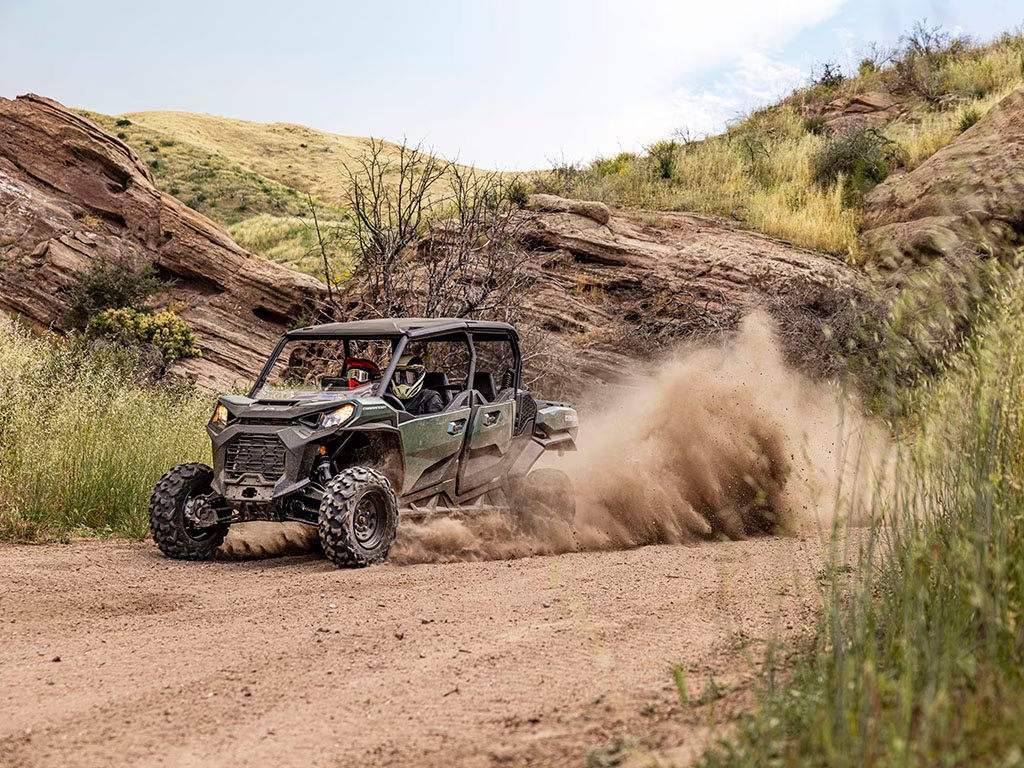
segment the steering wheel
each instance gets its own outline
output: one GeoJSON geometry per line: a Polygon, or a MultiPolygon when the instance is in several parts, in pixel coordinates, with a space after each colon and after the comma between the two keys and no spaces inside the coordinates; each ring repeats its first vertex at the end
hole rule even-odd
{"type": "Polygon", "coordinates": [[[404,405],[400,399],[391,393],[385,393],[382,397],[383,400],[390,405],[400,411],[405,411],[406,409],[404,405]]]}

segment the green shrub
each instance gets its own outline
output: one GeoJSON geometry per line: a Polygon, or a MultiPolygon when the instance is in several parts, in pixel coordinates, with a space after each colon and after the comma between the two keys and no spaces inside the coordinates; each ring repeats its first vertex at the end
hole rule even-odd
{"type": "Polygon", "coordinates": [[[978,110],[972,106],[963,111],[958,122],[958,130],[961,134],[977,123],[980,118],[980,114],[978,110]]]}
{"type": "Polygon", "coordinates": [[[943,72],[944,66],[971,50],[970,40],[963,37],[955,37],[939,26],[930,26],[924,21],[920,21],[902,39],[902,50],[894,62],[894,70],[898,87],[905,92],[916,95],[930,104],[937,104],[949,91],[943,72]]]}
{"type": "Polygon", "coordinates": [[[638,158],[634,153],[626,152],[622,152],[611,158],[598,158],[592,161],[588,169],[589,173],[597,178],[601,178],[626,173],[632,165],[638,158]]]}
{"type": "Polygon", "coordinates": [[[149,297],[167,287],[167,283],[159,278],[152,263],[132,258],[124,254],[113,258],[101,257],[97,258],[72,289],[71,304],[68,319],[73,328],[84,328],[93,316],[107,308],[138,307],[149,297]]]}
{"type": "Polygon", "coordinates": [[[815,135],[825,135],[828,131],[828,127],[825,118],[819,114],[810,115],[804,119],[803,126],[805,132],[815,135]]]}
{"type": "Polygon", "coordinates": [[[135,381],[135,356],[112,345],[97,350],[88,344],[51,337],[39,339],[9,323],[0,325],[0,539],[32,540],[51,539],[72,534],[111,533],[143,538],[147,532],[147,502],[154,484],[169,467],[183,461],[209,461],[209,442],[202,427],[210,414],[210,397],[191,389],[139,386],[135,381]]]}
{"type": "MultiPolygon", "coordinates": [[[[509,201],[516,207],[521,209],[526,207],[529,197],[533,190],[531,186],[518,175],[505,185],[505,193],[509,201]]],[[[242,209],[240,204],[240,210],[242,209]]]]}
{"type": "Polygon", "coordinates": [[[848,190],[859,193],[884,180],[899,163],[900,155],[898,146],[877,130],[870,128],[839,133],[826,142],[811,158],[812,177],[819,186],[826,188],[834,185],[842,178],[846,180],[848,190]]]}
{"type": "Polygon", "coordinates": [[[159,349],[168,362],[183,358],[202,356],[191,328],[172,311],[166,310],[153,312],[125,307],[105,310],[92,317],[85,331],[88,337],[118,340],[126,339],[135,342],[152,344],[159,349]]]}
{"type": "Polygon", "coordinates": [[[131,121],[125,118],[121,118],[116,121],[115,125],[118,127],[126,127],[132,125],[131,121]]]}
{"type": "Polygon", "coordinates": [[[878,72],[879,68],[875,62],[875,61],[870,58],[863,58],[858,67],[858,75],[861,77],[865,77],[871,74],[878,72]]]}
{"type": "Polygon", "coordinates": [[[658,176],[662,179],[672,179],[680,146],[675,140],[661,140],[647,146],[647,153],[653,162],[658,176]]]}
{"type": "Polygon", "coordinates": [[[820,86],[828,91],[835,91],[846,79],[841,70],[840,66],[832,62],[827,62],[822,65],[820,73],[815,79],[815,84],[820,86]]]}

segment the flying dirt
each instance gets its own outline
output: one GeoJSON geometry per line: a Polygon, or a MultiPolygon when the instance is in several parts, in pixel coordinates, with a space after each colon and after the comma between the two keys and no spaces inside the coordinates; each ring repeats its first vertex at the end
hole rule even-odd
{"type": "MultiPolygon", "coordinates": [[[[864,483],[874,474],[863,472],[864,454],[878,455],[885,442],[881,431],[862,416],[856,401],[834,384],[811,380],[787,366],[767,315],[753,313],[728,342],[713,346],[687,345],[672,351],[656,367],[659,373],[618,391],[612,404],[584,397],[584,417],[576,453],[557,460],[570,475],[576,492],[576,518],[570,523],[522,508],[515,520],[499,513],[402,523],[388,562],[399,564],[504,559],[578,551],[618,550],[653,544],[689,544],[715,539],[739,540],[758,535],[828,530],[837,514],[851,514],[854,482],[864,483]]],[[[292,554],[316,549],[316,530],[304,526],[247,524],[233,528],[217,556],[230,559],[292,554]]]]}

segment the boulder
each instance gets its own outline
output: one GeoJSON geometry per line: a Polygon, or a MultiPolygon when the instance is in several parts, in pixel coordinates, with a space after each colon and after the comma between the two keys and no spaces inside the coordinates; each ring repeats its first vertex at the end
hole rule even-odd
{"type": "Polygon", "coordinates": [[[149,171],[130,148],[89,121],[49,99],[29,94],[12,100],[0,98],[0,284],[0,310],[44,327],[64,328],[75,283],[98,257],[152,262],[171,287],[153,301],[171,306],[194,330],[203,357],[175,362],[172,371],[210,388],[228,388],[252,379],[281,332],[298,321],[322,297],[325,287],[312,278],[254,256],[241,248],[216,224],[155,187],[149,171]]]}
{"type": "Polygon", "coordinates": [[[819,115],[825,120],[827,127],[833,131],[839,132],[872,127],[880,127],[900,117],[902,113],[901,105],[889,94],[882,92],[867,92],[837,99],[823,106],[812,108],[809,113],[819,115]]]}
{"type": "Polygon", "coordinates": [[[530,210],[541,212],[560,213],[568,213],[589,219],[603,225],[607,224],[611,216],[610,209],[603,203],[591,201],[572,200],[549,194],[534,194],[529,197],[527,205],[530,210]]]}

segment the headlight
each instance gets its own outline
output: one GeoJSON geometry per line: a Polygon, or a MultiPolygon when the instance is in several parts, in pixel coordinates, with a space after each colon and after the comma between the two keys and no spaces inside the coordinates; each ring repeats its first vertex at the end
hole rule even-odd
{"type": "Polygon", "coordinates": [[[353,415],[355,411],[355,405],[348,403],[335,410],[322,415],[319,426],[321,428],[330,428],[340,426],[349,420],[353,415]]]}
{"type": "Polygon", "coordinates": [[[214,412],[210,422],[211,425],[219,427],[226,427],[229,415],[227,408],[222,404],[218,404],[214,412]]]}

